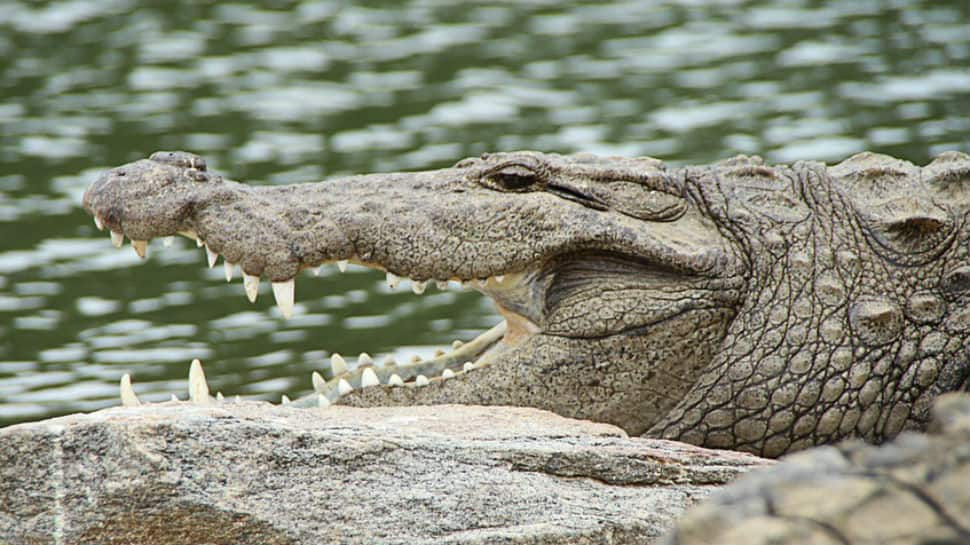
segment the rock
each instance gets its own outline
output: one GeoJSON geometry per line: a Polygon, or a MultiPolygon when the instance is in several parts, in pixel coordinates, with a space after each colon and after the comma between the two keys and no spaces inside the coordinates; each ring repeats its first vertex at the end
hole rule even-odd
{"type": "Polygon", "coordinates": [[[357,409],[353,408],[297,409],[253,402],[201,406],[175,402],[132,408],[118,408],[8,427],[0,432],[0,543],[21,544],[342,544],[651,543],[691,504],[744,472],[773,463],[742,453],[709,450],[668,441],[630,438],[614,426],[570,420],[535,409],[462,406],[357,409]]]}
{"type": "Polygon", "coordinates": [[[722,545],[762,545],[774,544],[839,545],[970,544],[970,395],[947,394],[937,399],[930,434],[904,433],[891,442],[879,447],[853,441],[830,447],[820,447],[784,458],[780,464],[744,477],[689,511],[662,543],[670,545],[717,544],[722,545]]]}

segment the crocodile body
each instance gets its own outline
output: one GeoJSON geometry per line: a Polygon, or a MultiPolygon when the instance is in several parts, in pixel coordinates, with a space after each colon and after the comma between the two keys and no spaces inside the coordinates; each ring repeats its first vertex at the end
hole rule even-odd
{"type": "Polygon", "coordinates": [[[786,457],[784,463],[744,476],[687,512],[661,543],[668,545],[769,545],[773,544],[852,545],[964,545],[970,541],[970,396],[951,393],[939,397],[934,407],[934,419],[927,434],[905,433],[879,447],[849,440],[837,446],[824,446],[786,457]]]}
{"type": "Polygon", "coordinates": [[[635,433],[772,456],[853,436],[880,443],[904,430],[925,428],[932,400],[942,392],[968,389],[970,368],[970,156],[947,151],[925,166],[867,152],[830,167],[814,162],[769,166],[759,158],[741,156],[712,165],[671,168],[657,160],[521,152],[488,154],[436,171],[365,175],[292,186],[247,186],[208,172],[204,159],[184,152],[162,152],[104,173],[84,195],[84,206],[118,243],[126,235],[141,255],[150,239],[182,233],[204,243],[209,253],[243,269],[249,289],[261,278],[270,280],[285,316],[291,311],[295,277],[301,270],[347,260],[386,271],[390,283],[407,276],[418,293],[429,282],[461,281],[492,297],[506,321],[477,339],[430,362],[373,366],[368,359],[351,372],[336,358],[329,381],[316,378],[317,400],[361,405],[457,403],[533,406],[569,416],[613,423],[635,433]]]}

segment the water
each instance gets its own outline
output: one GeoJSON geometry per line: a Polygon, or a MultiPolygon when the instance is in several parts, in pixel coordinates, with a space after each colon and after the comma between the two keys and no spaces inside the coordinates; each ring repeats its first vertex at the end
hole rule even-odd
{"type": "Polygon", "coordinates": [[[966,1],[744,2],[529,2],[456,7],[442,0],[395,2],[275,1],[271,8],[240,2],[178,7],[128,0],[55,2],[6,1],[0,15],[0,425],[117,404],[117,379],[129,371],[143,400],[160,400],[183,391],[189,360],[203,358],[213,389],[268,399],[310,391],[309,371],[323,367],[329,353],[424,354],[482,330],[498,320],[488,301],[473,293],[434,290],[416,297],[404,286],[390,293],[377,273],[360,269],[299,278],[297,318],[283,322],[266,285],[255,306],[247,302],[240,283],[225,284],[221,269],[206,270],[204,253],[184,241],[164,250],[157,240],[143,262],[129,248],[115,250],[79,207],[81,193],[99,171],[163,149],[188,149],[206,156],[211,169],[251,183],[289,183],[348,173],[436,168],[485,151],[520,149],[658,156],[672,163],[708,162],[737,153],[760,153],[771,161],[836,160],[866,148],[923,163],[943,149],[970,151],[970,6],[966,1]]]}

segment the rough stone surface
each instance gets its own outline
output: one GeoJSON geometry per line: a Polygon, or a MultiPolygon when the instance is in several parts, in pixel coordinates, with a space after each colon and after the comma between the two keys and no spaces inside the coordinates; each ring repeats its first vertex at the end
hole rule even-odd
{"type": "Polygon", "coordinates": [[[0,544],[25,544],[343,544],[360,543],[455,544],[650,543],[688,506],[743,472],[772,462],[741,453],[713,451],[668,441],[631,438],[614,426],[565,419],[537,409],[463,406],[358,409],[343,407],[304,410],[246,402],[203,407],[182,403],[113,409],[9,427],[0,431],[0,544]]]}
{"type": "Polygon", "coordinates": [[[936,420],[929,435],[905,433],[890,443],[877,447],[853,441],[830,447],[821,447],[783,458],[778,466],[749,475],[720,491],[687,514],[664,541],[667,545],[733,544],[744,545],[793,544],[816,545],[907,545],[911,544],[962,545],[970,543],[970,395],[946,394],[938,399],[934,411],[936,420]]]}

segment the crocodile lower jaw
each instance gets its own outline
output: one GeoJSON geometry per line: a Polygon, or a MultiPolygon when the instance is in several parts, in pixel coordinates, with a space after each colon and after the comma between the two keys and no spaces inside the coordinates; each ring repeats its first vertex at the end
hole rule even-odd
{"type": "MultiPolygon", "coordinates": [[[[325,379],[317,372],[312,373],[311,380],[315,393],[296,400],[294,404],[302,406],[316,405],[328,406],[355,389],[381,385],[396,387],[424,387],[436,382],[455,378],[491,364],[499,355],[507,353],[539,332],[539,327],[528,318],[504,307],[496,295],[519,288],[527,281],[528,273],[496,274],[484,279],[448,278],[434,281],[439,289],[445,289],[449,281],[459,282],[463,287],[475,289],[493,298],[504,320],[468,342],[454,341],[451,351],[438,350],[432,359],[424,360],[415,355],[409,362],[399,363],[389,356],[380,366],[366,353],[359,354],[355,368],[349,370],[346,360],[338,353],[330,357],[330,380],[325,379]]],[[[404,278],[408,280],[414,294],[423,294],[429,281],[396,276],[381,265],[356,258],[332,262],[344,273],[350,263],[385,272],[387,285],[394,290],[404,278]]],[[[295,309],[295,278],[281,282],[272,282],[274,296],[283,318],[291,318],[295,309]]],[[[189,379],[189,398],[197,402],[208,398],[208,390],[199,360],[192,362],[189,379]]],[[[121,397],[124,406],[140,405],[131,386],[130,377],[126,374],[121,381],[121,397]]],[[[251,302],[256,302],[260,278],[243,272],[243,284],[246,295],[251,302]]],[[[204,248],[209,268],[214,268],[220,256],[212,250],[193,232],[178,233],[195,241],[200,248],[204,248]]],[[[131,245],[140,258],[146,258],[148,242],[132,240],[131,245]]],[[[236,268],[235,264],[223,261],[227,282],[232,281],[236,268]]],[[[111,242],[117,247],[123,246],[124,236],[111,231],[111,242]]],[[[95,225],[103,230],[103,224],[96,216],[95,225]]],[[[164,246],[171,246],[171,237],[165,237],[164,246]]],[[[311,269],[318,275],[320,266],[311,269]]],[[[290,400],[284,394],[284,404],[290,400]]]]}

